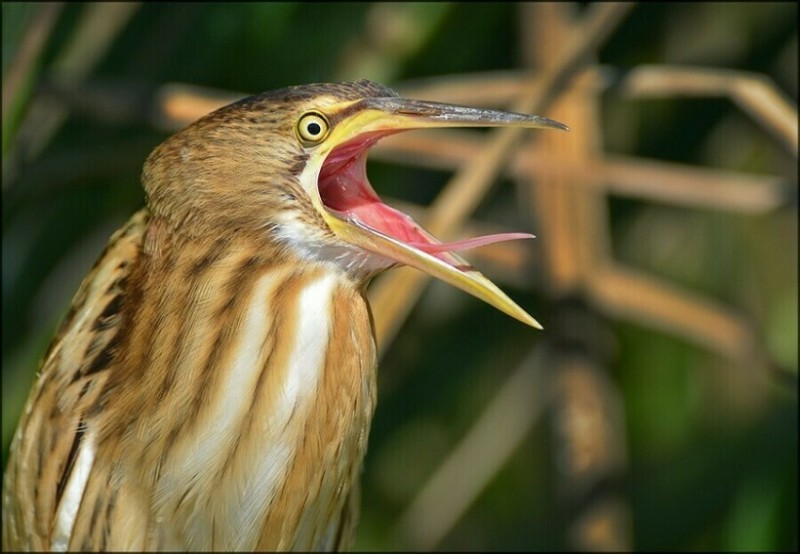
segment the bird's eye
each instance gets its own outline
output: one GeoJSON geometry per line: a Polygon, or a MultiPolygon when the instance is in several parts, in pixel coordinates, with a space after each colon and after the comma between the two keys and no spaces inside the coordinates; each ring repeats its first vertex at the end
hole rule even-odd
{"type": "Polygon", "coordinates": [[[310,112],[305,114],[300,118],[297,129],[299,137],[305,144],[315,144],[320,142],[327,136],[329,129],[329,125],[324,116],[316,112],[310,112]]]}

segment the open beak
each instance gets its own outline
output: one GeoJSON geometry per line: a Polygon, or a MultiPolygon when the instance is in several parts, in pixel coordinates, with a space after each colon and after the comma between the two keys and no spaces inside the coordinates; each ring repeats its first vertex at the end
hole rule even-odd
{"type": "Polygon", "coordinates": [[[383,203],[368,182],[366,175],[366,158],[369,148],[382,137],[402,131],[414,129],[453,127],[519,127],[569,130],[565,125],[543,117],[423,101],[388,97],[366,99],[333,105],[323,110],[330,121],[331,131],[317,155],[321,161],[317,182],[322,215],[333,232],[345,241],[397,263],[412,266],[467,292],[528,325],[541,329],[540,324],[497,287],[454,252],[501,241],[534,237],[523,233],[510,233],[477,238],[451,243],[443,243],[423,229],[407,215],[383,203]]]}

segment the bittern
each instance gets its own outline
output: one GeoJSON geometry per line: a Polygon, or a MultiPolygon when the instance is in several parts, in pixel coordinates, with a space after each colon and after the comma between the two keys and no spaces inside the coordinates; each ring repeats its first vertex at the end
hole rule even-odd
{"type": "Polygon", "coordinates": [[[356,516],[356,486],[375,404],[376,347],[365,287],[373,276],[399,263],[413,266],[474,295],[532,327],[539,323],[453,251],[528,236],[514,233],[443,244],[407,216],[383,203],[366,179],[366,152],[382,137],[413,128],[480,126],[565,127],[547,118],[400,98],[393,90],[368,81],[291,87],[244,99],[213,112],[166,140],[149,155],[142,172],[147,205],[118,230],[77,292],[69,312],[48,351],[14,437],[3,490],[3,549],[51,550],[218,550],[335,549],[345,547],[352,537],[356,516]]]}

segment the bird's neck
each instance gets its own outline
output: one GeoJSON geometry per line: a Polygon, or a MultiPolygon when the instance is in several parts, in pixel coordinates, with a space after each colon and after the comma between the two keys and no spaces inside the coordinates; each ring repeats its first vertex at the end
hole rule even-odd
{"type": "Polygon", "coordinates": [[[100,447],[120,449],[117,454],[135,469],[139,486],[151,491],[152,507],[167,534],[160,539],[164,545],[194,549],[317,548],[337,532],[328,525],[330,512],[341,512],[363,456],[374,405],[376,355],[369,311],[361,286],[333,266],[300,260],[285,250],[235,241],[166,238],[153,220],[131,282],[141,283],[125,301],[125,341],[107,386],[120,389],[115,405],[106,407],[103,429],[125,429],[123,442],[106,435],[100,447]],[[142,459],[125,458],[132,451],[145,452],[142,459]],[[280,535],[286,543],[265,542],[280,535]],[[134,441],[147,447],[131,448],[134,441]]]}

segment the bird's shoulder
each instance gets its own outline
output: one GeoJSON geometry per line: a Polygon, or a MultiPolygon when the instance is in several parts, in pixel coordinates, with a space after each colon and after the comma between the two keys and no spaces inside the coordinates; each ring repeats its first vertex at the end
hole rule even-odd
{"type": "Polygon", "coordinates": [[[90,377],[105,370],[114,349],[116,337],[123,322],[120,316],[128,288],[128,279],[140,256],[149,217],[148,211],[144,209],[136,213],[118,230],[114,233],[93,267],[82,282],[60,327],[47,351],[38,380],[44,383],[54,379],[63,385],[90,377]]]}
{"type": "Polygon", "coordinates": [[[15,436],[5,477],[3,496],[3,548],[50,549],[63,523],[71,477],[87,441],[87,419],[107,377],[107,368],[113,356],[123,322],[120,314],[125,298],[126,285],[129,276],[140,255],[149,216],[146,209],[135,214],[115,233],[91,270],[82,282],[69,309],[48,349],[24,410],[15,436]]]}

